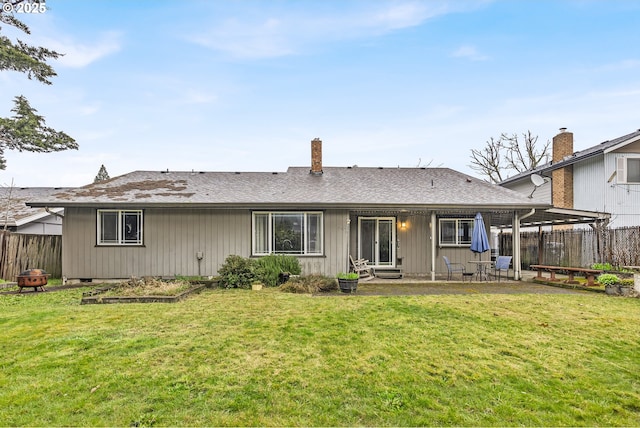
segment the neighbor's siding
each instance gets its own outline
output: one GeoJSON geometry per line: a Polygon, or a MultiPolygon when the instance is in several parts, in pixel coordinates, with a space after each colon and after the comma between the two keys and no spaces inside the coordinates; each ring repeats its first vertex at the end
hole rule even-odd
{"type": "Polygon", "coordinates": [[[519,180],[502,185],[501,186],[528,196],[532,194],[532,202],[547,204],[551,204],[551,193],[552,187],[550,178],[546,179],[545,183],[534,190],[535,187],[532,182],[529,175],[519,180]]]}
{"type": "MultiPolygon", "coordinates": [[[[640,184],[630,184],[618,183],[618,177],[614,177],[611,181],[606,183],[605,210],[612,213],[611,219],[610,228],[615,228],[640,226],[640,184]]],[[[624,147],[625,152],[617,152],[609,153],[604,156],[604,177],[603,181],[607,181],[616,169],[616,158],[632,155],[637,156],[638,152],[632,150],[632,147],[624,147]]]]}
{"type": "Polygon", "coordinates": [[[574,188],[573,192],[574,196],[574,208],[580,210],[603,212],[611,211],[611,205],[607,211],[608,201],[606,200],[608,185],[607,181],[608,177],[605,177],[605,169],[612,169],[606,168],[603,162],[603,156],[596,156],[592,158],[587,159],[574,165],[574,188]]]}
{"type": "MultiPolygon", "coordinates": [[[[148,276],[171,277],[177,275],[191,276],[196,275],[215,275],[227,256],[234,254],[246,257],[251,256],[251,210],[167,209],[144,209],[144,247],[96,247],[96,209],[68,208],[65,215],[63,242],[63,275],[70,279],[88,278],[93,279],[107,279],[148,276]],[[204,253],[199,272],[196,252],[204,253]]],[[[345,269],[348,256],[346,249],[347,234],[346,227],[347,211],[326,211],[324,217],[325,257],[300,257],[303,273],[323,273],[332,276],[345,269]]]]}

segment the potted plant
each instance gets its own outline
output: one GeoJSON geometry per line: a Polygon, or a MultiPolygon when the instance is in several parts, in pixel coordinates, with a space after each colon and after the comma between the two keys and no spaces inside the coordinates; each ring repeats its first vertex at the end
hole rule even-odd
{"type": "Polygon", "coordinates": [[[342,272],[337,275],[340,291],[347,293],[351,293],[356,291],[359,277],[359,274],[355,272],[351,272],[347,273],[342,272]]]}
{"type": "Polygon", "coordinates": [[[605,292],[607,295],[622,296],[632,296],[634,289],[634,279],[620,279],[617,275],[613,274],[603,274],[598,277],[598,283],[605,285],[605,292]]]}

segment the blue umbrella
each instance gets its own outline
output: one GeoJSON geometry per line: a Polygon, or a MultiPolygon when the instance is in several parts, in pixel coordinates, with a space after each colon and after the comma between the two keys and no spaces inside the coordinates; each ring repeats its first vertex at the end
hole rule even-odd
{"type": "Polygon", "coordinates": [[[474,219],[474,225],[470,249],[476,253],[483,253],[491,249],[490,247],[484,222],[481,213],[477,213],[474,219]]]}

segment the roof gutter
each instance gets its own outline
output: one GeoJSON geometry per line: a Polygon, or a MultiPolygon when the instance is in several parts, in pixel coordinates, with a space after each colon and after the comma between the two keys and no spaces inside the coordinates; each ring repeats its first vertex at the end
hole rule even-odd
{"type": "Polygon", "coordinates": [[[63,219],[64,219],[64,215],[61,214],[57,212],[51,211],[48,206],[45,206],[44,208],[47,213],[60,218],[63,219]]]}

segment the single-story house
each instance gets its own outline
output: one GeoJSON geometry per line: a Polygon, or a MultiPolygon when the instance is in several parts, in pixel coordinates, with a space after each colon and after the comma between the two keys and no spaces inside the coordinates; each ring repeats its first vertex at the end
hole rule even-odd
{"type": "MultiPolygon", "coordinates": [[[[466,263],[477,257],[469,250],[474,216],[479,212],[483,215],[487,231],[491,225],[513,226],[514,248],[519,248],[519,227],[542,217],[563,217],[548,211],[552,205],[535,201],[522,194],[446,168],[323,167],[322,162],[322,142],[315,138],[311,143],[311,167],[291,167],[285,172],[211,172],[137,171],[83,187],[59,192],[47,198],[33,199],[27,204],[33,207],[58,207],[66,209],[63,227],[63,275],[70,280],[104,280],[136,276],[215,275],[227,256],[258,257],[272,253],[293,255],[299,258],[304,273],[320,273],[331,276],[349,269],[349,256],[367,259],[372,267],[402,270],[405,275],[422,275],[433,280],[447,272],[442,256],[448,256],[452,262],[466,263]]],[[[513,257],[516,278],[520,278],[520,258],[517,250],[513,257]]]]}
{"type": "Polygon", "coordinates": [[[38,199],[47,198],[56,193],[69,190],[69,188],[51,187],[6,187],[1,189],[0,196],[0,229],[7,230],[22,234],[51,235],[62,235],[62,227],[63,209],[58,207],[53,208],[49,210],[43,207],[30,207],[26,205],[27,201],[38,199]]]}

